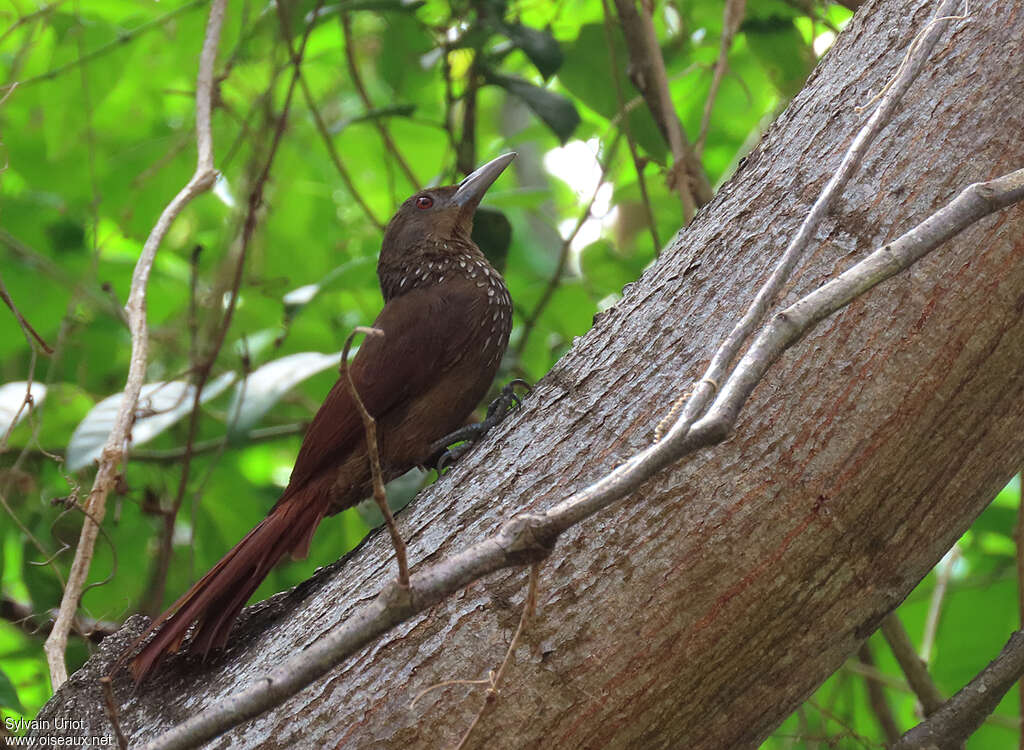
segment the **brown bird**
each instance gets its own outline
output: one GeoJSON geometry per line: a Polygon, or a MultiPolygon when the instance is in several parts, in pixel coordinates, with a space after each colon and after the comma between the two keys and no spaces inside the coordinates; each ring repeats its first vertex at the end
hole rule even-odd
{"type": "MultiPolygon", "coordinates": [[[[385,304],[373,325],[385,335],[365,338],[350,366],[352,380],[369,413],[377,420],[382,470],[385,482],[431,460],[437,442],[460,427],[487,392],[507,345],[512,323],[512,304],[503,280],[470,238],[474,213],[486,191],[516,155],[510,152],[485,164],[456,185],[424,190],[405,200],[386,228],[378,264],[378,276],[385,304]]],[[[355,505],[370,493],[371,479],[363,425],[343,377],[333,386],[306,433],[286,490],[265,518],[162,615],[155,619],[144,636],[159,630],[130,664],[137,684],[153,671],[166,653],[177,652],[193,622],[197,626],[188,648],[205,656],[211,649],[224,646],[237,615],[271,569],[284,557],[305,558],[315,530],[323,518],[355,505]]]]}

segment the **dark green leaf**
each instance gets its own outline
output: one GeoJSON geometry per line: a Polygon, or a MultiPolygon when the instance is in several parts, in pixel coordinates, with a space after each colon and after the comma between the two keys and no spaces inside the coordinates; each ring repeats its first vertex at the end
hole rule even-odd
{"type": "Polygon", "coordinates": [[[512,238],[512,226],[505,214],[498,210],[486,207],[480,207],[476,212],[473,224],[472,239],[479,246],[494,268],[503,274],[512,238]]]}
{"type": "Polygon", "coordinates": [[[563,144],[569,139],[580,122],[580,117],[574,103],[565,97],[549,90],[535,85],[524,79],[494,73],[490,73],[487,77],[488,82],[499,86],[524,101],[527,105],[556,135],[563,144]]]}
{"type": "Polygon", "coordinates": [[[556,73],[563,64],[564,58],[561,47],[548,30],[543,31],[518,24],[505,24],[503,28],[504,33],[518,48],[522,50],[545,79],[549,78],[556,73]]]}
{"type": "Polygon", "coordinates": [[[5,707],[13,709],[21,714],[26,712],[18,697],[16,689],[5,671],[0,667],[0,707],[5,707]]]}
{"type": "Polygon", "coordinates": [[[758,59],[781,94],[788,99],[795,95],[801,88],[813,68],[816,61],[813,50],[807,44],[791,18],[778,16],[759,19],[747,19],[740,27],[746,38],[751,50],[758,59]]]}
{"type": "MultiPolygon", "coordinates": [[[[22,551],[23,560],[22,571],[22,579],[28,592],[34,612],[44,612],[59,605],[63,594],[63,590],[52,569],[49,565],[41,564],[42,558],[39,551],[32,542],[27,539],[23,542],[22,551]]],[[[71,531],[65,530],[61,537],[66,536],[73,544],[74,535],[71,531]]]]}
{"type": "Polygon", "coordinates": [[[71,220],[65,216],[46,226],[46,230],[51,246],[55,253],[68,253],[85,251],[86,230],[81,223],[71,220]]]}

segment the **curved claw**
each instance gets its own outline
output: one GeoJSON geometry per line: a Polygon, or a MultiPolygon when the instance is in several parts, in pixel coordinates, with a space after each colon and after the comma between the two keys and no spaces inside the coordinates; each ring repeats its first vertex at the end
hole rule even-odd
{"type": "Polygon", "coordinates": [[[464,442],[444,451],[438,458],[435,463],[435,467],[439,474],[443,474],[446,469],[464,455],[473,444],[469,442],[464,442]]]}
{"type": "Polygon", "coordinates": [[[432,444],[426,465],[435,467],[439,474],[465,454],[474,444],[480,440],[494,427],[502,422],[512,410],[513,406],[517,408],[522,407],[522,398],[515,393],[515,386],[525,387],[526,391],[523,398],[534,390],[524,379],[516,378],[503,387],[499,396],[489,404],[485,419],[481,422],[464,426],[432,444]],[[461,444],[448,448],[454,443],[461,444]]]}

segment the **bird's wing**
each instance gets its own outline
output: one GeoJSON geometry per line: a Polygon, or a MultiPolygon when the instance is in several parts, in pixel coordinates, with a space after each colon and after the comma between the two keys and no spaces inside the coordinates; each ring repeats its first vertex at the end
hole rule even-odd
{"type": "MultiPolygon", "coordinates": [[[[368,336],[364,338],[350,368],[354,384],[369,413],[378,419],[396,404],[404,403],[429,389],[462,355],[474,333],[466,326],[466,321],[479,319],[473,308],[486,303],[478,295],[457,288],[440,292],[435,290],[417,289],[389,300],[374,323],[374,327],[384,331],[384,336],[368,336]]],[[[297,458],[285,496],[297,490],[328,467],[335,466],[363,436],[364,428],[345,378],[341,377],[333,387],[310,425],[297,458]]]]}

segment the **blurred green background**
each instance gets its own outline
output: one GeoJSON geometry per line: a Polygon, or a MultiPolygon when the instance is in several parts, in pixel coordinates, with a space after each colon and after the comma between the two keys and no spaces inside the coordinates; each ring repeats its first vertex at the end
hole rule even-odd
{"type": "MultiPolygon", "coordinates": [[[[630,55],[610,0],[428,2],[392,0],[287,3],[284,24],[273,5],[231,2],[220,48],[213,138],[220,182],[179,216],[157,257],[148,292],[151,349],[147,382],[166,384],[148,394],[119,490],[110,500],[81,611],[87,626],[112,627],[135,611],[160,611],[267,512],[287,479],[305,425],[336,377],[338,349],[353,326],[371,323],[381,304],[374,268],[383,225],[399,202],[423,185],[456,181],[473,166],[511,149],[520,157],[489,194],[478,223],[479,243],[503,271],[516,306],[515,331],[498,380],[540,378],[684,224],[679,197],[666,178],[672,159],[653,117],[624,72],[630,55]],[[300,47],[308,30],[300,79],[267,181],[232,318],[218,347],[239,258],[249,195],[266,163],[294,72],[288,49],[300,47]],[[192,400],[191,386],[206,361],[211,367],[187,480],[181,478],[192,400]]],[[[191,175],[195,163],[194,87],[208,1],[88,0],[47,2],[11,1],[0,12],[0,133],[0,277],[13,303],[55,352],[47,356],[29,342],[8,310],[0,314],[0,704],[4,717],[32,717],[51,694],[41,647],[50,610],[58,605],[81,524],[80,502],[91,486],[94,455],[110,428],[111,411],[95,407],[124,388],[131,343],[121,309],[143,241],[163,208],[191,175]],[[20,411],[27,379],[34,380],[35,409],[20,411]]],[[[766,0],[748,4],[728,51],[727,68],[702,133],[702,122],[723,31],[722,1],[657,2],[653,16],[674,104],[691,141],[703,141],[701,161],[712,186],[723,182],[793,95],[852,14],[839,4],[766,0]]],[[[931,672],[945,695],[957,690],[994,656],[1018,621],[1014,536],[1021,487],[1016,482],[1005,489],[951,554],[898,611],[917,645],[928,644],[931,672]]],[[[880,747],[882,734],[866,699],[864,670],[851,660],[765,743],[766,748],[880,747]]],[[[278,567],[257,593],[258,599],[295,584],[357,543],[376,519],[361,508],[325,521],[307,560],[278,567]]],[[[889,701],[903,730],[915,723],[915,700],[878,635],[870,641],[889,701]]],[[[972,741],[971,748],[1017,747],[1015,693],[972,741]]],[[[67,656],[72,670],[85,660],[94,644],[74,636],[67,656]]],[[[392,494],[407,498],[430,477],[415,475],[392,494]]]]}

